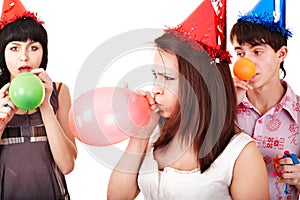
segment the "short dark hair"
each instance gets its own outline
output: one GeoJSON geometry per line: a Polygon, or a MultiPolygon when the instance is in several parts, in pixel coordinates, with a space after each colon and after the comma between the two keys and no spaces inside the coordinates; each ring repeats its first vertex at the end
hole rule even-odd
{"type": "MultiPolygon", "coordinates": [[[[283,46],[287,46],[287,40],[281,33],[272,31],[266,27],[264,27],[258,24],[250,22],[244,21],[238,21],[238,22],[234,24],[231,30],[230,35],[230,40],[232,43],[234,39],[236,36],[236,39],[239,44],[248,43],[253,46],[259,45],[262,44],[266,44],[270,46],[276,52],[283,46]]],[[[280,64],[280,68],[284,74],[283,79],[286,75],[286,71],[283,65],[284,61],[280,64]]]]}
{"type": "Polygon", "coordinates": [[[29,18],[21,18],[11,23],[6,25],[3,30],[0,31],[0,67],[1,71],[0,80],[0,85],[1,87],[5,84],[10,81],[10,72],[9,72],[5,61],[4,52],[6,47],[9,42],[14,41],[24,41],[30,40],[41,43],[43,50],[43,55],[41,63],[40,68],[46,69],[48,61],[48,37],[47,32],[43,26],[39,23],[33,19],[29,18]]]}

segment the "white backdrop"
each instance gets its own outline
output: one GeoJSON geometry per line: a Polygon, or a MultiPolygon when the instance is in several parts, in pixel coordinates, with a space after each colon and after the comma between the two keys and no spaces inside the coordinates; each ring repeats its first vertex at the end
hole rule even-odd
{"type": "MultiPolygon", "coordinates": [[[[49,60],[48,71],[54,81],[62,81],[68,85],[73,95],[75,80],[82,65],[87,57],[96,47],[112,37],[121,33],[132,30],[142,28],[165,28],[165,25],[173,27],[183,21],[203,0],[186,1],[180,0],[154,0],[150,1],[140,0],[132,0],[128,1],[120,0],[111,0],[107,1],[91,0],[78,1],[66,0],[22,0],[23,3],[29,10],[38,12],[41,19],[45,21],[45,26],[49,35],[49,60]]],[[[75,168],[73,172],[66,176],[69,190],[72,200],[95,199],[106,199],[106,193],[108,181],[111,169],[96,161],[86,150],[80,142],[78,142],[78,155],[75,168]]],[[[296,45],[300,43],[300,29],[297,19],[299,19],[299,8],[295,6],[296,0],[287,0],[287,26],[290,27],[294,35],[288,42],[289,52],[285,65],[287,71],[287,75],[286,79],[290,84],[296,93],[300,94],[300,85],[297,80],[299,77],[300,67],[297,61],[297,49],[296,45]]],[[[258,0],[227,0],[228,8],[228,31],[236,19],[239,10],[248,10],[252,8],[258,0]]]]}

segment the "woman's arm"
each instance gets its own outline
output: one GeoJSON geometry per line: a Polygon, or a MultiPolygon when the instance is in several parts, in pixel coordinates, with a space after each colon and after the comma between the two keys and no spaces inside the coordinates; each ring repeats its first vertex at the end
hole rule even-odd
{"type": "Polygon", "coordinates": [[[139,139],[131,137],[128,144],[127,148],[122,157],[112,172],[109,182],[107,195],[107,199],[115,200],[120,199],[124,200],[125,199],[134,199],[138,195],[140,191],[137,182],[138,175],[139,169],[144,157],[149,140],[147,139],[139,139]]]}
{"type": "Polygon", "coordinates": [[[40,107],[44,124],[46,129],[48,140],[53,157],[55,162],[63,174],[67,174],[71,172],[74,168],[75,162],[77,155],[77,150],[74,136],[72,134],[69,128],[68,118],[69,112],[71,105],[71,100],[69,91],[68,87],[64,84],[62,84],[60,92],[58,96],[59,105],[56,116],[54,113],[50,102],[40,107]]]}
{"type": "Polygon", "coordinates": [[[142,91],[138,91],[139,94],[144,96],[148,100],[149,106],[151,110],[151,118],[150,122],[147,126],[143,128],[134,136],[129,139],[129,142],[125,152],[113,170],[109,181],[107,195],[107,199],[115,200],[122,199],[132,199],[136,198],[140,191],[137,181],[138,177],[139,170],[144,158],[149,142],[149,138],[153,132],[158,123],[160,115],[157,113],[158,111],[154,100],[151,96],[149,92],[142,91]]]}
{"type": "Polygon", "coordinates": [[[233,174],[232,183],[230,187],[231,194],[233,199],[254,200],[252,199],[266,200],[270,199],[267,170],[263,159],[261,154],[256,145],[255,142],[249,142],[242,151],[237,159],[234,167],[233,174]]]}

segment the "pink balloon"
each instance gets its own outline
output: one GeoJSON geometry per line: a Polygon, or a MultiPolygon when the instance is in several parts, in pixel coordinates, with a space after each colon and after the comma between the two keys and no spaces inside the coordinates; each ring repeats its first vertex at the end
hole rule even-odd
{"type": "Polygon", "coordinates": [[[82,142],[82,139],[80,137],[76,127],[74,116],[73,108],[71,106],[69,113],[69,127],[71,131],[76,138],[82,142]]]}
{"type": "Polygon", "coordinates": [[[80,141],[86,144],[94,146],[105,146],[114,144],[123,141],[136,133],[150,122],[150,108],[148,102],[145,97],[144,97],[124,88],[110,87],[103,87],[85,93],[75,100],[71,108],[69,115],[69,126],[74,136],[80,141]]]}

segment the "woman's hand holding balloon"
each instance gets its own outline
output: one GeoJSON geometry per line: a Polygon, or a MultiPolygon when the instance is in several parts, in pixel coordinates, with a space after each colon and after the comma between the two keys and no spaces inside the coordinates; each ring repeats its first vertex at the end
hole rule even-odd
{"type": "Polygon", "coordinates": [[[3,86],[0,90],[0,131],[1,135],[6,125],[12,118],[17,110],[17,109],[13,103],[11,101],[8,95],[8,89],[10,84],[8,82],[7,84],[3,86]]]}
{"type": "Polygon", "coordinates": [[[144,127],[136,134],[132,137],[143,139],[148,139],[152,134],[155,128],[157,127],[160,116],[158,112],[159,110],[159,109],[156,104],[155,99],[154,99],[149,91],[137,90],[136,93],[145,97],[147,100],[149,104],[150,110],[151,108],[150,116],[150,120],[148,124],[144,127]]]}
{"type": "Polygon", "coordinates": [[[45,90],[45,94],[44,101],[41,103],[40,108],[42,108],[48,103],[49,106],[50,104],[50,98],[53,90],[53,86],[51,78],[49,76],[46,71],[42,68],[38,68],[30,71],[32,73],[33,73],[38,76],[44,85],[45,90]]]}

